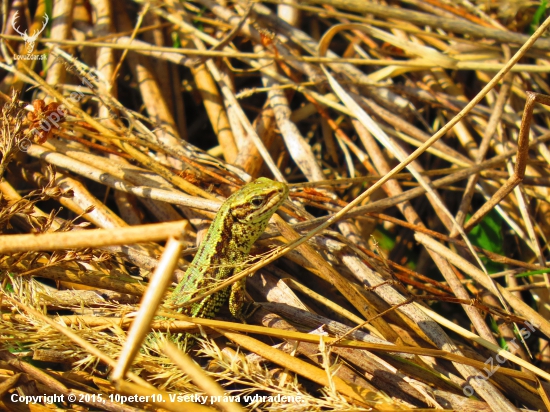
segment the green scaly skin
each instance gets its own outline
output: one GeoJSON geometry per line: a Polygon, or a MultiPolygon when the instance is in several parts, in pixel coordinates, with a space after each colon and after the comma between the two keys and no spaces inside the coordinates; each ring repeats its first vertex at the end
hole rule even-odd
{"type": "MultiPolygon", "coordinates": [[[[286,184],[274,181],[262,177],[246,185],[227,199],[220,208],[185,276],[168,299],[167,303],[177,306],[181,306],[191,299],[211,289],[241,270],[240,266],[247,258],[253,244],[264,231],[271,217],[288,196],[288,188],[286,184]]],[[[213,318],[229,297],[229,308],[233,316],[242,319],[241,312],[244,301],[244,278],[230,287],[183,308],[180,312],[191,317],[213,318]]]]}

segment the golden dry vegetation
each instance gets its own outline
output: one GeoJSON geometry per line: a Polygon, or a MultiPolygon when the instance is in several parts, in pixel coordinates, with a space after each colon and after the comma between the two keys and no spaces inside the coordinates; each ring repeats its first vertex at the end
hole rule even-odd
{"type": "Polygon", "coordinates": [[[239,0],[151,1],[7,1],[2,2],[0,81],[0,265],[2,285],[0,331],[0,409],[19,411],[68,410],[113,411],[156,410],[416,410],[505,411],[550,409],[549,235],[550,46],[546,2],[493,1],[239,0]],[[238,275],[247,279],[248,300],[255,303],[246,324],[222,311],[216,319],[191,319],[163,302],[187,266],[221,202],[241,186],[260,175],[289,183],[290,194],[238,275]],[[182,332],[201,334],[198,345],[182,349],[182,332]]]}

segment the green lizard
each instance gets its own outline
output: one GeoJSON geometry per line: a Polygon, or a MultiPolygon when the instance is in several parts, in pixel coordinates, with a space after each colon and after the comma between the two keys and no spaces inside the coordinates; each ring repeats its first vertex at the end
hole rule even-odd
{"type": "MultiPolygon", "coordinates": [[[[233,194],[223,203],[216,216],[185,275],[166,302],[175,306],[181,306],[191,299],[201,294],[240,271],[239,267],[248,256],[252,245],[264,231],[271,217],[287,197],[289,191],[287,185],[262,177],[248,184],[233,194]]],[[[244,301],[244,278],[230,287],[183,308],[182,313],[192,317],[213,318],[229,296],[229,308],[233,316],[242,319],[241,312],[244,301]]]]}

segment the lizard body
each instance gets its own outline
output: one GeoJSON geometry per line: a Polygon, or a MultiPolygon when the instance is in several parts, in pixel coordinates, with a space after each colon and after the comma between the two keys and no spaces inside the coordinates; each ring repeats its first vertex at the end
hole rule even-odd
{"type": "MultiPolygon", "coordinates": [[[[252,245],[264,231],[271,217],[288,196],[288,188],[286,184],[259,177],[230,196],[222,205],[209,229],[184,277],[168,299],[168,303],[178,306],[214,287],[240,270],[240,266],[248,256],[252,245]]],[[[182,313],[192,317],[213,318],[229,296],[229,308],[234,317],[240,318],[244,295],[244,279],[235,283],[230,287],[183,308],[182,313]]]]}

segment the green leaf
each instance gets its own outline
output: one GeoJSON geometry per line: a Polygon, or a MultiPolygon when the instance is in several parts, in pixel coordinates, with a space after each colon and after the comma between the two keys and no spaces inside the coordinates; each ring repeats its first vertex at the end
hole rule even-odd
{"type": "Polygon", "coordinates": [[[530,34],[533,34],[539,26],[540,22],[546,11],[548,2],[546,1],[548,0],[541,0],[541,3],[535,12],[530,26],[530,34]]]}
{"type": "Polygon", "coordinates": [[[395,247],[396,241],[395,237],[387,230],[380,225],[379,224],[373,233],[373,236],[381,250],[390,251],[395,247]]]}
{"type": "MultiPolygon", "coordinates": [[[[6,283],[5,281],[4,291],[9,293],[13,293],[14,292],[13,285],[11,281],[7,281],[6,283]]],[[[8,275],[9,278],[13,278],[15,276],[13,273],[9,272],[8,275]]]]}
{"type": "Polygon", "coordinates": [[[173,48],[181,48],[181,41],[179,35],[179,33],[174,31],[175,32],[171,32],[171,36],[172,40],[173,48]]]}
{"type": "MultiPolygon", "coordinates": [[[[492,252],[502,255],[504,254],[504,237],[502,231],[503,218],[494,209],[490,213],[488,213],[482,221],[472,229],[468,236],[473,245],[477,246],[492,252]]],[[[482,255],[480,257],[486,268],[489,273],[495,273],[504,270],[504,265],[491,261],[482,255]]]]}
{"type": "Polygon", "coordinates": [[[526,272],[516,275],[516,277],[526,277],[534,275],[549,273],[550,273],[550,268],[546,269],[531,271],[526,272]]]}

